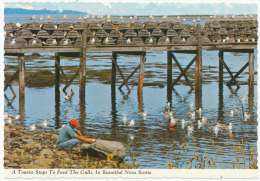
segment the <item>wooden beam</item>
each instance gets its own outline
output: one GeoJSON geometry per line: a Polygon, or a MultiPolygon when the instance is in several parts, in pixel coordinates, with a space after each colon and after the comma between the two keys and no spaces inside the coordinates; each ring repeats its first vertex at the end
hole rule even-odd
{"type": "Polygon", "coordinates": [[[20,55],[19,57],[18,55],[19,67],[19,111],[21,118],[20,120],[24,120],[25,108],[25,64],[24,55],[20,55]]]}
{"type": "Polygon", "coordinates": [[[223,95],[223,73],[224,57],[224,53],[223,51],[219,51],[219,74],[218,78],[219,76],[218,85],[218,99],[219,97],[218,102],[218,120],[219,120],[223,121],[224,117],[223,106],[224,108],[223,95]]]}
{"type": "Polygon", "coordinates": [[[60,65],[60,58],[57,52],[55,55],[55,128],[59,128],[61,127],[60,116],[61,112],[60,111],[60,69],[59,71],[60,65]]]}
{"type": "MultiPolygon", "coordinates": [[[[114,60],[116,59],[112,59],[112,62],[113,60],[116,66],[116,70],[117,69],[120,75],[123,80],[123,86],[124,84],[127,88],[130,93],[130,89],[127,83],[129,82],[125,79],[125,78],[123,73],[120,68],[117,62],[117,61],[114,60]]],[[[119,87],[120,90],[122,87],[119,87]]]]}
{"type": "Polygon", "coordinates": [[[119,87],[120,90],[124,84],[125,85],[127,82],[128,84],[129,79],[135,74],[140,67],[140,64],[136,67],[135,68],[131,74],[127,77],[119,87]]]}
{"type": "Polygon", "coordinates": [[[230,81],[227,82],[228,85],[232,84],[235,80],[236,82],[236,78],[248,67],[249,63],[248,61],[236,74],[232,77],[230,81]]]}
{"type": "Polygon", "coordinates": [[[138,98],[139,102],[142,102],[143,96],[143,92],[144,76],[144,68],[145,58],[145,54],[141,54],[143,55],[140,55],[140,70],[139,74],[138,87],[138,98]]]}
{"type": "Polygon", "coordinates": [[[200,109],[202,106],[202,102],[201,98],[202,94],[202,87],[201,89],[202,85],[202,51],[201,46],[198,46],[197,48],[197,52],[195,68],[195,104],[196,110],[200,109]]]}
{"type": "Polygon", "coordinates": [[[114,52],[112,52],[112,61],[111,76],[111,100],[113,96],[116,96],[116,68],[117,54],[114,52]]]}
{"type": "Polygon", "coordinates": [[[249,53],[249,61],[248,59],[249,67],[249,81],[248,79],[249,83],[249,86],[252,87],[253,87],[254,83],[254,52],[250,52],[252,53],[249,53]]]}
{"type": "Polygon", "coordinates": [[[167,102],[171,102],[169,103],[172,104],[172,53],[169,51],[167,51],[167,102]]]}

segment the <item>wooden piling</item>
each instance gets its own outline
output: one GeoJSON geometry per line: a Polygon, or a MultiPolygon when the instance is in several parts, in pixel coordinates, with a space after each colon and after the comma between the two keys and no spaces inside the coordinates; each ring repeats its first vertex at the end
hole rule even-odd
{"type": "Polygon", "coordinates": [[[61,124],[60,121],[60,68],[59,70],[60,64],[60,57],[58,53],[55,53],[55,128],[60,128],[61,124]]]}
{"type": "Polygon", "coordinates": [[[21,117],[20,121],[21,120],[24,120],[25,112],[25,65],[24,54],[22,54],[18,56],[19,66],[19,113],[21,117]]]}
{"type": "Polygon", "coordinates": [[[171,52],[169,51],[167,51],[167,102],[171,102],[169,103],[172,104],[172,59],[171,52]]]}
{"type": "Polygon", "coordinates": [[[196,62],[195,65],[196,66],[195,69],[195,106],[196,110],[200,109],[202,106],[202,99],[201,101],[202,93],[202,50],[201,46],[198,46],[197,49],[197,54],[195,62],[196,62]]]}
{"type": "Polygon", "coordinates": [[[224,107],[223,92],[223,73],[224,63],[223,65],[224,59],[224,53],[223,51],[219,51],[219,73],[218,78],[219,76],[218,85],[218,100],[219,98],[218,103],[218,120],[223,121],[224,119],[224,109],[223,111],[224,107]]]}
{"type": "Polygon", "coordinates": [[[249,53],[249,59],[248,61],[249,65],[249,87],[253,87],[254,85],[254,50],[251,50],[253,51],[249,53]]]}
{"type": "Polygon", "coordinates": [[[248,88],[248,111],[251,115],[251,120],[254,120],[254,114],[253,116],[254,110],[254,50],[251,50],[253,51],[249,53],[249,58],[248,62],[249,64],[249,71],[248,88]]]}
{"type": "Polygon", "coordinates": [[[87,48],[83,47],[80,54],[80,60],[79,77],[79,96],[79,103],[80,117],[80,121],[81,127],[80,129],[83,134],[85,133],[86,115],[85,97],[86,87],[86,58],[87,60],[86,53],[86,49],[87,48]]]}
{"type": "Polygon", "coordinates": [[[116,68],[117,54],[114,52],[112,52],[112,61],[111,76],[111,104],[112,112],[111,112],[113,116],[115,109],[116,111],[116,68]]]}
{"type": "Polygon", "coordinates": [[[145,57],[145,53],[142,53],[140,56],[140,70],[139,74],[138,87],[138,100],[141,100],[143,97],[143,91],[144,75],[144,69],[145,57]]]}

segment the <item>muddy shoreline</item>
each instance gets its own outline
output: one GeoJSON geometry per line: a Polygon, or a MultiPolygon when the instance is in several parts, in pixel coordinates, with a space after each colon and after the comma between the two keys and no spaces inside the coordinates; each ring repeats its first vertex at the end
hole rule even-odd
{"type": "Polygon", "coordinates": [[[88,168],[121,168],[126,169],[133,168],[132,163],[123,162],[119,163],[118,161],[108,160],[102,160],[85,156],[80,155],[80,147],[78,146],[74,148],[70,151],[59,150],[56,146],[57,137],[58,137],[57,133],[48,131],[30,131],[25,129],[22,125],[14,124],[6,124],[4,128],[4,166],[7,170],[9,168],[16,169],[14,168],[30,169],[34,169],[43,168],[47,169],[60,168],[75,168],[79,169],[88,168]]]}

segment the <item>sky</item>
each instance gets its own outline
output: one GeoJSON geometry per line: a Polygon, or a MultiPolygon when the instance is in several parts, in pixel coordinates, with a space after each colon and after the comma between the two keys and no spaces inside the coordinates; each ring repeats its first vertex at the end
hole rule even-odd
{"type": "Polygon", "coordinates": [[[256,4],[243,4],[221,3],[215,4],[211,3],[207,4],[204,3],[198,4],[172,3],[174,2],[158,3],[144,3],[126,2],[122,3],[118,2],[105,3],[99,2],[89,2],[84,3],[80,2],[66,3],[38,3],[35,2],[31,3],[5,3],[5,7],[12,8],[37,9],[44,9],[44,8],[52,10],[75,10],[97,15],[178,15],[215,14],[257,14],[257,8],[256,4]]]}

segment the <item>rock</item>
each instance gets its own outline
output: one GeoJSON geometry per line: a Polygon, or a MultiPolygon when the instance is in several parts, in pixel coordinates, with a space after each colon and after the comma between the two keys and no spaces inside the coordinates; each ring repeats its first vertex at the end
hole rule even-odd
{"type": "Polygon", "coordinates": [[[49,149],[44,149],[40,152],[40,156],[45,158],[49,158],[53,157],[54,154],[53,151],[52,151],[49,149]]]}
{"type": "Polygon", "coordinates": [[[51,166],[53,163],[53,159],[48,158],[44,158],[40,157],[41,158],[36,159],[33,163],[36,169],[37,168],[51,168],[51,166]]]}
{"type": "Polygon", "coordinates": [[[112,160],[116,159],[123,160],[123,159],[125,156],[125,148],[122,143],[116,141],[112,141],[106,140],[97,139],[96,142],[90,145],[84,144],[82,147],[81,152],[83,155],[85,154],[103,159],[107,159],[112,160]]]}

